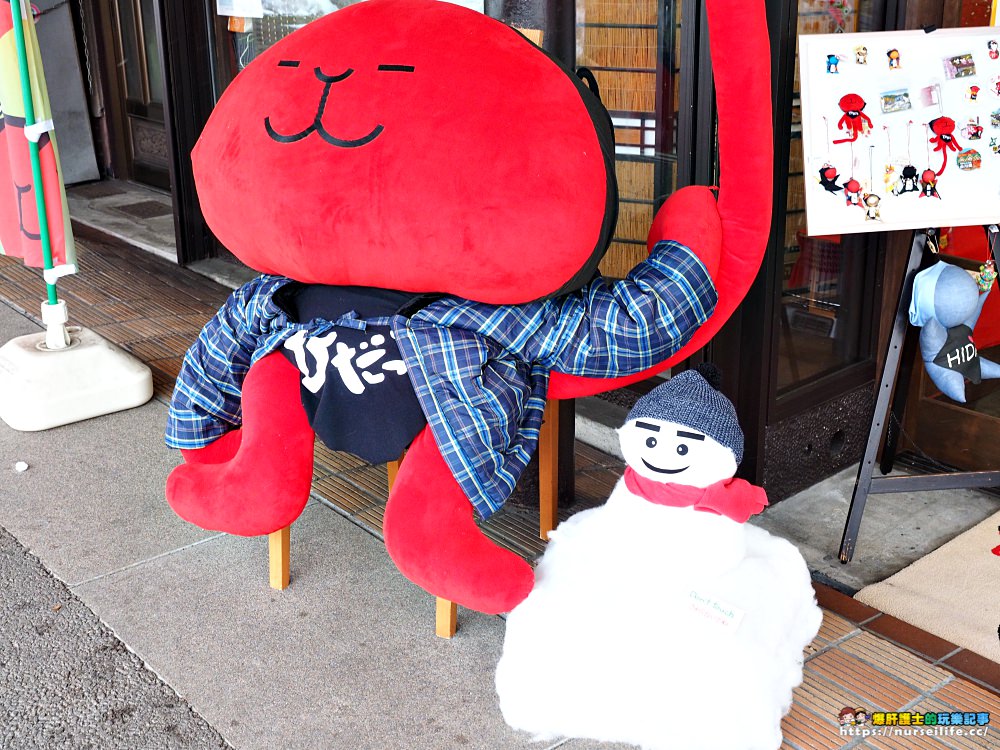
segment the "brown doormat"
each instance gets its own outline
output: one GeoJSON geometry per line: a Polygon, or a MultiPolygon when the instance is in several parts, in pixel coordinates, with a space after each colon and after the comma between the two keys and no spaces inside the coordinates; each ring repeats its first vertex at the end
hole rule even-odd
{"type": "Polygon", "coordinates": [[[856,594],[856,599],[960,646],[967,648],[995,662],[1000,662],[1000,556],[990,552],[1000,544],[1000,513],[997,513],[886,580],[866,587],[856,594]]]}

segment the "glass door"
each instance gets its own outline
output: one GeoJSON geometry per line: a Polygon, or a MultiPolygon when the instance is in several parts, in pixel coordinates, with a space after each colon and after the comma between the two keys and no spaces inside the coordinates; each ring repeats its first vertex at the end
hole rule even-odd
{"type": "MultiPolygon", "coordinates": [[[[788,170],[781,255],[781,280],[776,388],[778,400],[797,389],[870,358],[872,322],[870,304],[875,289],[867,261],[874,243],[870,235],[807,236],[805,221],[804,183],[830,178],[819,173],[826,165],[803,164],[799,99],[799,73],[797,47],[790,106],[788,170]]],[[[848,33],[873,29],[875,0],[798,0],[797,34],[848,33]]],[[[856,178],[865,183],[865,193],[883,193],[882,174],[872,175],[859,163],[836,164],[834,183],[856,178]]]]}
{"type": "Polygon", "coordinates": [[[667,196],[678,187],[678,112],[680,88],[681,0],[634,0],[583,0],[578,7],[576,31],[576,65],[589,68],[597,78],[602,99],[612,118],[615,134],[616,173],[619,191],[619,219],[613,242],[600,268],[606,276],[621,277],[646,256],[646,239],[655,211],[667,196]]]}
{"type": "Polygon", "coordinates": [[[217,91],[219,95],[234,77],[264,51],[289,34],[308,23],[359,0],[342,0],[336,4],[327,0],[283,0],[279,2],[265,2],[263,18],[214,16],[214,26],[217,54],[215,70],[217,91]]]}
{"type": "MultiPolygon", "coordinates": [[[[821,180],[821,165],[805,164],[802,151],[798,58],[798,35],[881,30],[885,28],[885,0],[783,0],[767,3],[771,41],[775,140],[774,205],[770,242],[761,272],[739,311],[712,344],[712,358],[727,372],[737,372],[736,403],[747,442],[740,475],[764,486],[774,503],[856,461],[861,454],[870,420],[880,306],[883,235],[808,236],[805,218],[805,185],[821,180]]],[[[868,165],[854,167],[875,191],[882,186],[882,174],[869,174],[868,165]]],[[[837,164],[844,176],[852,164],[837,164]]]]}
{"type": "MultiPolygon", "coordinates": [[[[1000,462],[994,447],[1000,439],[1000,380],[983,379],[977,384],[966,380],[964,387],[965,402],[959,402],[944,394],[929,378],[918,350],[911,361],[913,382],[909,391],[900,443],[905,452],[899,460],[923,470],[939,471],[943,468],[955,468],[967,471],[997,470],[1000,462]]],[[[989,237],[984,227],[941,227],[939,234],[939,248],[946,261],[974,273],[991,257],[989,237]]],[[[970,337],[980,357],[1000,363],[1000,296],[994,284],[970,337]]],[[[914,329],[909,335],[918,336],[914,329]]]]}
{"type": "Polygon", "coordinates": [[[127,178],[168,191],[171,186],[169,170],[170,148],[164,117],[164,80],[162,66],[160,17],[156,0],[114,0],[114,22],[117,47],[116,52],[125,125],[125,132],[120,135],[125,144],[127,178]]]}
{"type": "MultiPolygon", "coordinates": [[[[963,404],[943,394],[928,377],[920,352],[915,352],[912,362],[911,386],[908,393],[899,443],[902,453],[898,460],[923,471],[940,471],[951,467],[966,471],[986,471],[1000,469],[1000,459],[993,448],[1000,440],[1000,380],[982,380],[978,385],[966,380],[963,404]]],[[[990,236],[983,226],[939,228],[939,248],[946,260],[975,274],[998,247],[990,245],[990,236]]],[[[1000,5],[990,0],[962,0],[938,10],[939,17],[919,18],[921,24],[933,23],[944,28],[985,26],[1000,23],[1000,5]]],[[[994,284],[973,330],[972,339],[980,357],[1000,363],[1000,290],[994,284]]]]}

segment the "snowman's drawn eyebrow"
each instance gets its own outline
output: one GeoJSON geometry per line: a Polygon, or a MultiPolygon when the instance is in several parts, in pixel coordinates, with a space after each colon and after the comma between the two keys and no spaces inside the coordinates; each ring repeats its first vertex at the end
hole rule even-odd
{"type": "Polygon", "coordinates": [[[299,67],[301,61],[295,60],[282,60],[278,62],[278,67],[299,67]]]}
{"type": "Polygon", "coordinates": [[[655,432],[659,432],[661,428],[657,425],[649,423],[637,421],[635,426],[637,427],[655,432]]]}
{"type": "Polygon", "coordinates": [[[705,436],[698,433],[689,432],[680,430],[678,430],[676,436],[686,438],[697,440],[704,440],[705,436]]]}
{"type": "Polygon", "coordinates": [[[415,68],[411,65],[396,65],[384,64],[378,66],[378,71],[401,72],[414,72],[415,68]]]}

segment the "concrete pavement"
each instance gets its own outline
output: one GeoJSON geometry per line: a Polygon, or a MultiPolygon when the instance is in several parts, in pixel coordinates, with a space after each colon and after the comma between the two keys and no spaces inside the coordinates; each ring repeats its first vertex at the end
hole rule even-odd
{"type": "MultiPolygon", "coordinates": [[[[11,533],[0,536],[0,748],[108,748],[215,747],[259,748],[497,749],[615,750],[624,746],[578,740],[539,744],[505,726],[496,704],[492,678],[505,633],[503,620],[462,610],[458,637],[448,642],[433,637],[433,600],[398,574],[378,540],[319,502],[312,502],[292,529],[292,588],[280,593],[268,588],[266,541],[205,532],[177,519],[163,500],[163,484],[180,457],[162,444],[167,405],[156,400],[140,408],[38,433],[18,433],[0,422],[0,527],[11,533]],[[30,465],[26,472],[13,471],[17,460],[30,465]]],[[[970,503],[938,494],[918,516],[911,505],[880,499],[869,511],[859,553],[879,564],[855,569],[866,578],[885,565],[901,566],[925,553],[941,534],[968,521],[952,511],[965,504],[971,514],[989,513],[998,501],[975,493],[970,503]]],[[[759,522],[798,543],[813,569],[832,574],[837,568],[828,557],[845,511],[844,476],[772,507],[759,522]]],[[[0,342],[39,329],[29,319],[0,301],[0,342]]],[[[796,717],[797,729],[831,731],[831,715],[796,717]]]]}
{"type": "Polygon", "coordinates": [[[231,747],[169,687],[156,677],[66,586],[57,580],[7,532],[0,530],[0,669],[0,747],[21,750],[94,747],[110,750],[203,748],[210,749],[231,747]]]}
{"type": "MultiPolygon", "coordinates": [[[[196,747],[280,748],[422,749],[547,747],[507,728],[496,703],[492,676],[503,644],[503,620],[462,610],[458,637],[448,642],[433,636],[433,599],[398,574],[380,541],[325,506],[312,502],[292,529],[292,587],[283,593],[268,588],[266,540],[207,533],[176,518],[163,499],[163,483],[180,456],[162,445],[166,405],[156,400],[136,409],[38,433],[16,432],[0,422],[0,523],[18,542],[4,535],[4,601],[9,612],[0,623],[0,655],[10,667],[0,683],[0,712],[17,718],[0,731],[4,747],[196,747]],[[29,704],[36,698],[46,719],[38,729],[29,704]],[[70,661],[81,677],[67,682],[61,677],[70,661]],[[76,641],[79,649],[66,657],[65,646],[76,641]],[[18,460],[30,465],[26,472],[13,471],[18,460]],[[31,657],[19,644],[31,642],[31,657]],[[38,557],[43,570],[21,548],[38,557]],[[120,661],[96,657],[106,652],[120,661]],[[8,581],[19,582],[7,595],[8,581]]],[[[0,341],[39,330],[29,319],[0,302],[0,341]]],[[[582,750],[592,744],[574,740],[556,745],[582,750]]]]}

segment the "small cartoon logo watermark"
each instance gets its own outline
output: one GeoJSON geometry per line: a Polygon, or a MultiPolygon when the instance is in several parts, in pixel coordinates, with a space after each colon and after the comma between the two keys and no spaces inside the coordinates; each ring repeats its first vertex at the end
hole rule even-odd
{"type": "Polygon", "coordinates": [[[861,707],[845,707],[837,715],[841,735],[858,736],[913,736],[918,735],[941,736],[986,736],[990,722],[990,712],[928,712],[924,713],[912,711],[886,712],[880,711],[871,712],[861,707]]]}
{"type": "Polygon", "coordinates": [[[858,708],[844,707],[839,714],[839,722],[842,727],[849,726],[862,726],[866,724],[868,720],[868,713],[866,709],[862,708],[858,708]]]}

